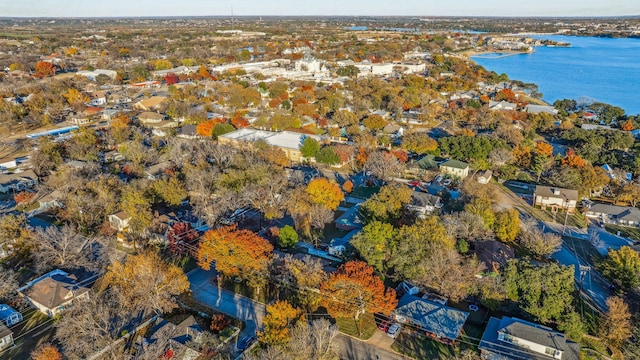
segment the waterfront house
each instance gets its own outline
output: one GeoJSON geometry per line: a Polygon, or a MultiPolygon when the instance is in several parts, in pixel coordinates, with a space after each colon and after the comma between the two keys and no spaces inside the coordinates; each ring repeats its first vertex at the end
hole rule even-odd
{"type": "Polygon", "coordinates": [[[464,178],[468,176],[469,170],[470,168],[468,164],[464,162],[456,160],[448,160],[441,164],[440,165],[440,170],[442,174],[449,175],[459,178],[464,178]]]}
{"type": "Polygon", "coordinates": [[[534,206],[538,206],[543,209],[551,208],[552,211],[562,210],[566,210],[569,212],[574,212],[577,205],[578,195],[578,191],[573,189],[567,189],[555,187],[542,186],[537,185],[534,194],[534,206]]]}
{"type": "Polygon", "coordinates": [[[569,341],[564,334],[541,325],[514,318],[504,316],[502,319],[491,317],[480,342],[479,347],[482,359],[521,359],[542,360],[546,359],[571,360],[578,360],[580,352],[579,344],[569,341]]]}
{"type": "Polygon", "coordinates": [[[549,114],[554,115],[558,114],[558,110],[553,107],[554,106],[542,105],[537,105],[529,104],[525,106],[524,111],[528,113],[538,114],[539,113],[545,113],[549,114]]]}
{"type": "Polygon", "coordinates": [[[30,304],[49,317],[55,317],[76,299],[88,296],[89,289],[78,282],[76,277],[61,270],[56,269],[30,282],[25,286],[17,290],[30,304]]]}

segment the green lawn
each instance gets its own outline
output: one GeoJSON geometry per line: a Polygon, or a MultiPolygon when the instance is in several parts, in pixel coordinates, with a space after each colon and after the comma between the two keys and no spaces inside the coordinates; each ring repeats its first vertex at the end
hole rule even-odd
{"type": "Polygon", "coordinates": [[[454,358],[455,354],[452,348],[446,345],[436,341],[428,339],[423,335],[416,332],[402,331],[392,346],[392,349],[397,352],[417,359],[428,359],[432,360],[439,359],[449,359],[454,358]]]}
{"type": "Polygon", "coordinates": [[[360,324],[353,318],[337,318],[336,323],[340,331],[344,333],[358,338],[364,340],[368,340],[375,332],[377,327],[374,318],[373,314],[366,313],[361,316],[359,320],[360,324]],[[361,327],[361,333],[358,328],[358,327],[361,327]]]}
{"type": "Polygon", "coordinates": [[[620,232],[620,236],[623,236],[632,239],[636,241],[640,241],[640,228],[620,226],[616,225],[609,224],[605,224],[605,229],[609,232],[617,235],[618,231],[620,232]]]}
{"type": "Polygon", "coordinates": [[[570,237],[563,237],[564,243],[571,249],[575,249],[575,252],[582,258],[588,261],[592,265],[597,265],[604,261],[604,258],[591,243],[591,242],[587,240],[574,238],[570,237]]]}
{"type": "Polygon", "coordinates": [[[346,195],[349,196],[357,198],[366,199],[367,199],[380,190],[380,187],[376,186],[369,187],[365,186],[360,186],[362,187],[357,187],[353,189],[353,191],[349,194],[346,195]]]}

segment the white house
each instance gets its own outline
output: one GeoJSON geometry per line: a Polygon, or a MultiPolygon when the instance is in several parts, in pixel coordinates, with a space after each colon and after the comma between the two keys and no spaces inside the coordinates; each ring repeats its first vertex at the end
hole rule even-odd
{"type": "Polygon", "coordinates": [[[108,218],[109,223],[111,228],[118,231],[122,231],[128,228],[131,217],[129,214],[124,211],[117,212],[119,213],[109,215],[108,218]]]}
{"type": "Polygon", "coordinates": [[[90,289],[79,283],[75,277],[61,270],[54,270],[30,282],[25,286],[17,290],[28,302],[42,312],[50,317],[54,317],[67,307],[76,299],[87,296],[90,289]]]}
{"type": "Polygon", "coordinates": [[[549,208],[549,207],[556,210],[561,210],[565,209],[569,212],[575,211],[578,198],[578,190],[566,189],[555,187],[542,186],[537,185],[534,194],[534,206],[539,206],[544,209],[549,208]]]}
{"type": "Polygon", "coordinates": [[[14,345],[13,337],[13,333],[7,326],[0,322],[0,351],[2,351],[14,345]]]}
{"type": "Polygon", "coordinates": [[[483,184],[488,184],[492,177],[492,170],[485,170],[487,171],[483,171],[478,174],[477,179],[478,183],[483,184]]]}
{"type": "Polygon", "coordinates": [[[547,327],[516,318],[506,317],[499,319],[491,317],[480,342],[479,347],[483,359],[543,359],[576,360],[580,358],[580,345],[567,339],[563,333],[557,332],[547,327]]]}
{"type": "Polygon", "coordinates": [[[455,177],[464,178],[468,176],[470,167],[467,163],[461,161],[455,160],[448,160],[441,164],[440,165],[440,169],[441,173],[455,177]]]}

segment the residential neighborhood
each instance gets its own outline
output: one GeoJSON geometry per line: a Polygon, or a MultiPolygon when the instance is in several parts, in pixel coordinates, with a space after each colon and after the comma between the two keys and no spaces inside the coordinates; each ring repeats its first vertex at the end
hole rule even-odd
{"type": "MultiPolygon", "coordinates": [[[[47,23],[16,19],[0,20],[0,123],[0,359],[582,359],[640,358],[640,139],[633,131],[640,127],[640,118],[614,105],[584,99],[544,100],[536,86],[483,68],[467,56],[467,51],[531,53],[536,47],[569,45],[506,33],[460,32],[446,20],[376,18],[381,24],[340,18],[211,18],[77,19],[47,23]],[[406,32],[402,19],[418,29],[406,32]]],[[[502,21],[486,22],[501,29],[502,21]]]]}

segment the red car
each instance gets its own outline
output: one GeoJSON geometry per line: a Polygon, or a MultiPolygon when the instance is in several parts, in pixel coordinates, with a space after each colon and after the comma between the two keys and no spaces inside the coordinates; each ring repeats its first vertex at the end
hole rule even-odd
{"type": "Polygon", "coordinates": [[[408,185],[416,187],[420,186],[420,182],[418,181],[410,181],[409,180],[408,185]]]}
{"type": "Polygon", "coordinates": [[[391,323],[389,320],[384,320],[386,321],[382,321],[378,326],[378,329],[381,331],[386,333],[387,330],[391,323]]]}

